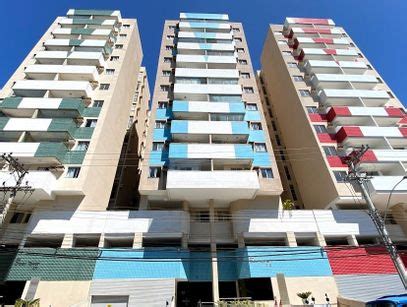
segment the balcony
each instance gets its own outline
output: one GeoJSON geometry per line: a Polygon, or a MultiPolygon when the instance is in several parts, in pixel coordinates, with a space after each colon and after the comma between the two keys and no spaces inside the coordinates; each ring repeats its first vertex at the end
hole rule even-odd
{"type": "MultiPolygon", "coordinates": [[[[367,184],[373,201],[376,207],[380,210],[384,210],[386,206],[388,200],[389,194],[400,180],[402,179],[402,176],[374,176],[367,184]]],[[[389,208],[399,203],[404,203],[407,198],[407,180],[403,180],[393,191],[390,203],[389,208]]]]}
{"type": "Polygon", "coordinates": [[[324,89],[317,92],[320,98],[320,102],[325,105],[332,106],[361,105],[360,99],[363,99],[363,102],[368,106],[382,106],[387,103],[390,97],[386,91],[378,90],[364,90],[342,89],[324,89]]]}
{"type": "Polygon", "coordinates": [[[226,40],[230,40],[232,43],[233,37],[232,33],[223,33],[203,32],[195,32],[179,31],[178,34],[178,39],[191,39],[189,38],[196,39],[213,39],[226,40]]]}
{"type": "Polygon", "coordinates": [[[249,134],[249,129],[246,121],[198,121],[176,120],[171,121],[171,132],[173,140],[179,142],[204,142],[208,143],[208,139],[209,135],[212,135],[212,142],[240,143],[248,140],[249,134]]]}
{"type": "Polygon", "coordinates": [[[61,18],[58,22],[61,26],[63,28],[82,28],[86,25],[90,28],[94,28],[111,29],[116,26],[117,22],[116,20],[108,19],[102,19],[76,18],[73,19],[69,18],[61,18]]]}
{"type": "Polygon", "coordinates": [[[34,113],[37,109],[41,110],[42,116],[50,118],[62,117],[69,118],[75,118],[79,116],[83,113],[85,106],[82,99],[60,98],[33,98],[11,97],[6,97],[0,105],[0,110],[6,115],[10,117],[32,117],[34,113]]]}
{"type": "MultiPolygon", "coordinates": [[[[239,73],[237,70],[233,69],[204,69],[184,68],[177,68],[175,72],[175,76],[178,77],[188,77],[195,78],[193,77],[206,78],[218,78],[239,79],[239,73]]],[[[234,63],[235,65],[236,63],[236,59],[234,63]]]]}
{"type": "Polygon", "coordinates": [[[230,19],[229,18],[227,14],[215,14],[197,13],[180,13],[180,18],[181,20],[188,19],[196,19],[200,20],[202,19],[209,20],[222,20],[226,21],[230,19]]]}
{"type": "Polygon", "coordinates": [[[105,40],[87,39],[49,39],[44,42],[44,47],[45,45],[46,50],[53,51],[70,51],[72,47],[75,47],[75,51],[103,52],[105,54],[110,54],[112,51],[112,49],[105,40]]]}
{"type": "Polygon", "coordinates": [[[327,74],[343,73],[348,74],[358,74],[362,75],[367,71],[367,66],[364,62],[346,61],[328,61],[310,60],[306,60],[304,64],[304,68],[308,74],[313,74],[311,73],[320,74],[318,73],[327,74]]]}
{"type": "Polygon", "coordinates": [[[66,15],[72,18],[76,19],[76,18],[72,16],[92,16],[96,19],[102,19],[102,20],[106,19],[111,20],[109,19],[115,20],[119,22],[121,22],[121,14],[119,10],[93,10],[73,9],[69,9],[66,15]]]}
{"type": "Polygon", "coordinates": [[[196,101],[182,101],[174,100],[173,103],[172,110],[175,118],[180,119],[208,119],[208,113],[223,113],[245,114],[246,110],[244,104],[241,102],[227,103],[229,102],[218,102],[196,101]]]}
{"type": "Polygon", "coordinates": [[[16,96],[27,97],[44,97],[48,90],[50,94],[50,97],[67,98],[87,98],[91,97],[93,91],[92,87],[90,83],[86,81],[77,81],[43,80],[22,80],[16,82],[12,88],[16,96]]]}
{"type": "Polygon", "coordinates": [[[227,70],[235,70],[237,65],[237,61],[235,56],[216,56],[196,55],[178,54],[176,57],[176,70],[184,68],[189,68],[194,70],[203,69],[216,70],[223,69],[227,74],[227,70]]]}
{"type": "MultiPolygon", "coordinates": [[[[52,200],[54,197],[53,193],[53,189],[56,184],[57,179],[54,174],[49,171],[29,171],[29,173],[25,175],[23,187],[25,183],[29,186],[34,190],[31,196],[27,198],[26,193],[17,193],[15,200],[16,202],[23,201],[28,204],[31,204],[41,200],[52,200]]],[[[0,181],[4,183],[5,186],[16,186],[16,179],[14,176],[10,176],[10,172],[0,171],[0,181]]]]}
{"type": "Polygon", "coordinates": [[[57,119],[33,118],[2,118],[0,124],[1,128],[0,133],[0,140],[10,141],[22,132],[29,132],[30,137],[34,142],[53,141],[65,141],[68,139],[72,139],[75,133],[77,126],[74,120],[65,118],[57,119]]]}
{"type": "Polygon", "coordinates": [[[373,107],[340,107],[336,106],[330,108],[326,116],[327,120],[334,123],[336,125],[346,126],[351,125],[364,126],[363,122],[367,122],[368,121],[372,123],[371,117],[373,117],[377,124],[381,126],[395,126],[401,119],[405,117],[405,114],[403,110],[399,108],[373,107]]]}
{"type": "Polygon", "coordinates": [[[230,32],[231,28],[230,24],[228,23],[207,22],[204,22],[182,21],[180,22],[179,23],[179,29],[182,31],[189,31],[196,32],[198,28],[199,29],[203,30],[204,29],[208,29],[213,31],[222,32],[230,32]]]}
{"type": "Polygon", "coordinates": [[[60,65],[64,64],[65,60],[67,60],[67,65],[91,65],[101,67],[105,67],[105,62],[102,52],[82,52],[76,51],[72,52],[66,51],[39,51],[35,57],[36,62],[40,64],[49,64],[60,65]]]}
{"type": "Polygon", "coordinates": [[[240,199],[252,199],[256,194],[260,187],[257,173],[254,171],[187,171],[169,170],[167,174],[167,179],[166,188],[170,199],[179,200],[196,200],[207,201],[209,194],[211,199],[228,202],[240,199]]]}
{"type": "Polygon", "coordinates": [[[44,164],[48,166],[53,165],[61,164],[65,155],[68,150],[66,146],[62,143],[46,143],[24,142],[0,142],[0,152],[5,153],[12,153],[14,158],[18,158],[21,163],[26,164],[36,164],[40,165],[44,164]]]}
{"type": "Polygon", "coordinates": [[[224,51],[235,51],[235,47],[234,43],[212,43],[214,44],[208,43],[193,43],[179,42],[177,45],[177,49],[178,53],[182,54],[182,53],[194,50],[200,51],[201,50],[210,50],[217,51],[215,50],[224,51]]]}
{"type": "Polygon", "coordinates": [[[207,95],[211,94],[228,95],[242,95],[242,90],[240,84],[193,84],[175,83],[174,88],[174,99],[206,100],[207,95]]]}
{"type": "Polygon", "coordinates": [[[342,33],[340,29],[338,28],[310,28],[292,27],[288,34],[286,35],[290,38],[297,37],[315,37],[334,38],[338,38],[342,37],[342,33]]]}
{"type": "Polygon", "coordinates": [[[298,60],[302,61],[311,60],[333,60],[333,55],[335,58],[335,60],[342,61],[342,60],[347,61],[353,61],[358,58],[358,54],[355,50],[347,49],[329,49],[307,48],[297,49],[293,55],[298,56],[298,60]]]}
{"type": "Polygon", "coordinates": [[[319,37],[315,38],[303,37],[297,37],[299,38],[295,38],[290,41],[291,44],[294,49],[301,48],[324,48],[335,49],[348,48],[350,44],[348,40],[343,38],[323,38],[319,37]]]}
{"type": "Polygon", "coordinates": [[[110,29],[99,29],[79,28],[75,29],[74,27],[73,29],[67,28],[57,28],[52,31],[52,35],[57,39],[70,39],[78,36],[81,35],[82,39],[98,39],[106,41],[110,37],[112,37],[112,30],[110,29]]]}
{"type": "Polygon", "coordinates": [[[251,145],[245,144],[190,144],[170,143],[169,156],[170,159],[211,159],[234,160],[245,160],[252,161],[254,156],[253,155],[253,150],[251,145]]]}
{"type": "Polygon", "coordinates": [[[77,81],[81,80],[92,81],[96,81],[99,76],[96,66],[63,65],[30,65],[25,68],[24,72],[26,76],[30,79],[35,80],[53,80],[58,73],[59,77],[59,80],[73,80],[77,81]]]}
{"type": "Polygon", "coordinates": [[[319,74],[319,73],[312,76],[310,80],[313,87],[319,89],[323,88],[332,89],[346,89],[351,87],[349,83],[352,83],[352,87],[356,89],[362,89],[364,90],[369,89],[373,89],[377,85],[378,81],[376,77],[371,75],[351,75],[345,74],[347,75],[341,74],[319,74]]]}
{"type": "Polygon", "coordinates": [[[360,146],[367,143],[373,148],[377,146],[376,142],[383,143],[383,138],[387,138],[389,142],[393,145],[398,146],[407,146],[407,128],[389,127],[361,126],[348,126],[342,127],[338,126],[340,127],[336,127],[336,138],[339,143],[345,143],[350,145],[354,147],[356,146],[360,146]]]}

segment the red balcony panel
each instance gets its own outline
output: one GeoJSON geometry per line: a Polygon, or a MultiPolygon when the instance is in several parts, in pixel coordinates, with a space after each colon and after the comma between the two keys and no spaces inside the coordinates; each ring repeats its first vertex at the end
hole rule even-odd
{"type": "Polygon", "coordinates": [[[327,118],[328,121],[332,121],[336,116],[352,116],[352,115],[348,107],[332,107],[327,114],[326,118],[327,118]]]}
{"type": "Polygon", "coordinates": [[[407,125],[407,116],[403,117],[398,123],[398,125],[404,125],[402,126],[407,125]]]}
{"type": "Polygon", "coordinates": [[[298,61],[302,61],[304,59],[305,55],[304,50],[301,50],[299,55],[296,57],[295,57],[298,61]]]}
{"type": "Polygon", "coordinates": [[[332,33],[330,29],[326,29],[312,28],[304,28],[301,30],[305,33],[310,34],[316,33],[323,34],[330,34],[332,33]]]}
{"type": "Polygon", "coordinates": [[[327,159],[330,167],[347,167],[347,165],[343,160],[341,157],[337,156],[327,156],[327,159]]]}
{"type": "Polygon", "coordinates": [[[336,55],[337,53],[338,52],[334,49],[330,49],[324,48],[326,49],[323,49],[326,54],[331,55],[336,55]]]}
{"type": "Polygon", "coordinates": [[[394,117],[404,117],[405,115],[404,111],[401,108],[387,107],[385,109],[389,116],[394,117]]]}
{"type": "Polygon", "coordinates": [[[374,152],[375,151],[369,150],[368,151],[367,150],[361,158],[361,161],[366,162],[377,162],[378,160],[374,152]]]}
{"type": "Polygon", "coordinates": [[[342,127],[336,134],[335,136],[338,143],[340,143],[344,141],[347,137],[363,137],[363,134],[360,128],[361,127],[353,126],[345,126],[347,127],[342,127]]]}
{"type": "Polygon", "coordinates": [[[326,133],[318,133],[317,136],[321,144],[322,143],[337,143],[336,138],[335,140],[335,135],[326,133]]]}
{"type": "Polygon", "coordinates": [[[294,39],[293,45],[291,46],[293,49],[297,49],[299,45],[299,43],[298,39],[294,39]]]}
{"type": "Polygon", "coordinates": [[[324,114],[313,113],[309,113],[308,115],[310,119],[311,122],[326,122],[327,120],[326,115],[324,114]]]}
{"type": "Polygon", "coordinates": [[[384,247],[356,247],[354,248],[347,246],[342,249],[336,248],[326,248],[326,250],[333,274],[335,275],[358,274],[393,274],[397,272],[389,255],[384,247]]]}
{"type": "Polygon", "coordinates": [[[290,18],[290,19],[293,23],[300,24],[305,24],[309,25],[313,24],[320,25],[331,25],[331,22],[330,24],[329,19],[311,18],[290,18]]]}
{"type": "Polygon", "coordinates": [[[400,130],[400,131],[403,136],[403,137],[407,137],[407,127],[403,127],[398,129],[400,130]]]}
{"type": "Polygon", "coordinates": [[[316,43],[320,43],[333,44],[334,42],[334,40],[330,38],[313,38],[313,41],[316,43]]]}

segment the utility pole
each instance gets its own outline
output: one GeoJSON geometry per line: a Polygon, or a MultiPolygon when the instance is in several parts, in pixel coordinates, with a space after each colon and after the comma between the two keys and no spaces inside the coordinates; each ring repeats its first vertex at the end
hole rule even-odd
{"type": "Polygon", "coordinates": [[[398,272],[398,274],[403,284],[405,289],[407,289],[407,276],[405,268],[403,262],[398,254],[397,249],[394,245],[385,226],[384,221],[380,214],[376,208],[371,198],[367,188],[366,184],[370,179],[365,175],[360,174],[357,167],[360,162],[362,157],[370,147],[368,145],[364,146],[364,144],[361,149],[353,152],[347,157],[346,162],[348,166],[348,180],[352,181],[357,183],[365,200],[368,207],[369,214],[387,250],[390,255],[393,262],[398,272]]]}
{"type": "Polygon", "coordinates": [[[4,153],[1,157],[3,161],[7,163],[10,170],[10,174],[16,176],[16,181],[14,186],[6,186],[6,182],[3,182],[2,186],[0,186],[0,192],[7,193],[11,193],[4,207],[1,211],[0,218],[0,228],[2,227],[5,221],[8,212],[18,192],[22,191],[25,192],[31,192],[32,188],[26,184],[25,186],[22,186],[23,178],[29,172],[17,161],[19,160],[12,157],[12,153],[6,154],[4,153]]]}

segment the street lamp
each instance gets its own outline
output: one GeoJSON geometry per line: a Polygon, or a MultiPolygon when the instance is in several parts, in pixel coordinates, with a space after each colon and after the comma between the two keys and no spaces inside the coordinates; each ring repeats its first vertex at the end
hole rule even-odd
{"type": "Polygon", "coordinates": [[[388,197],[387,203],[386,205],[384,219],[383,223],[385,224],[387,216],[387,213],[391,198],[392,195],[397,186],[404,180],[407,179],[407,175],[404,175],[400,181],[398,181],[392,189],[388,197]]]}

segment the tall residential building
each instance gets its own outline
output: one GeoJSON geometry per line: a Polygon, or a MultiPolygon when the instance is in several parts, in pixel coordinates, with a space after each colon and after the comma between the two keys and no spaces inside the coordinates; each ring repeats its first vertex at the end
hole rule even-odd
{"type": "Polygon", "coordinates": [[[272,107],[273,116],[280,130],[281,150],[289,158],[298,186],[298,192],[306,208],[347,208],[364,207],[360,193],[346,181],[347,167],[344,158],[363,145],[369,145],[369,151],[363,156],[359,169],[371,177],[369,188],[373,200],[378,209],[384,211],[387,204],[389,193],[394,187],[389,207],[395,213],[394,218],[404,220],[407,195],[407,179],[396,185],[406,175],[407,165],[407,119],[404,107],[345,31],[329,19],[287,18],[284,25],[270,25],[262,56],[261,79],[267,92],[266,96],[272,107]]]}
{"type": "MultiPolygon", "coordinates": [[[[140,38],[136,19],[122,19],[120,11],[82,10],[70,9],[66,16],[57,18],[26,57],[0,92],[0,152],[10,154],[21,163],[28,172],[24,177],[21,186],[28,186],[33,190],[17,192],[7,216],[1,216],[4,223],[0,233],[0,242],[8,248],[34,246],[73,245],[73,232],[86,234],[86,224],[67,230],[57,223],[32,235],[34,229],[27,226],[38,213],[45,219],[60,220],[76,214],[106,214],[122,147],[125,137],[139,76],[142,53],[140,38]]],[[[148,90],[143,69],[139,92],[145,92],[146,96],[137,95],[136,107],[141,110],[137,115],[139,123],[144,123],[148,106],[148,90]]],[[[15,186],[16,174],[10,175],[11,168],[3,162],[0,177],[5,186],[15,186]]],[[[1,211],[10,193],[4,193],[1,211]]],[[[141,131],[141,126],[137,126],[133,138],[141,131]]],[[[133,176],[137,176],[138,158],[133,176]]],[[[33,227],[41,225],[40,217],[33,227]]],[[[18,292],[21,286],[12,287],[18,292]]]]}

